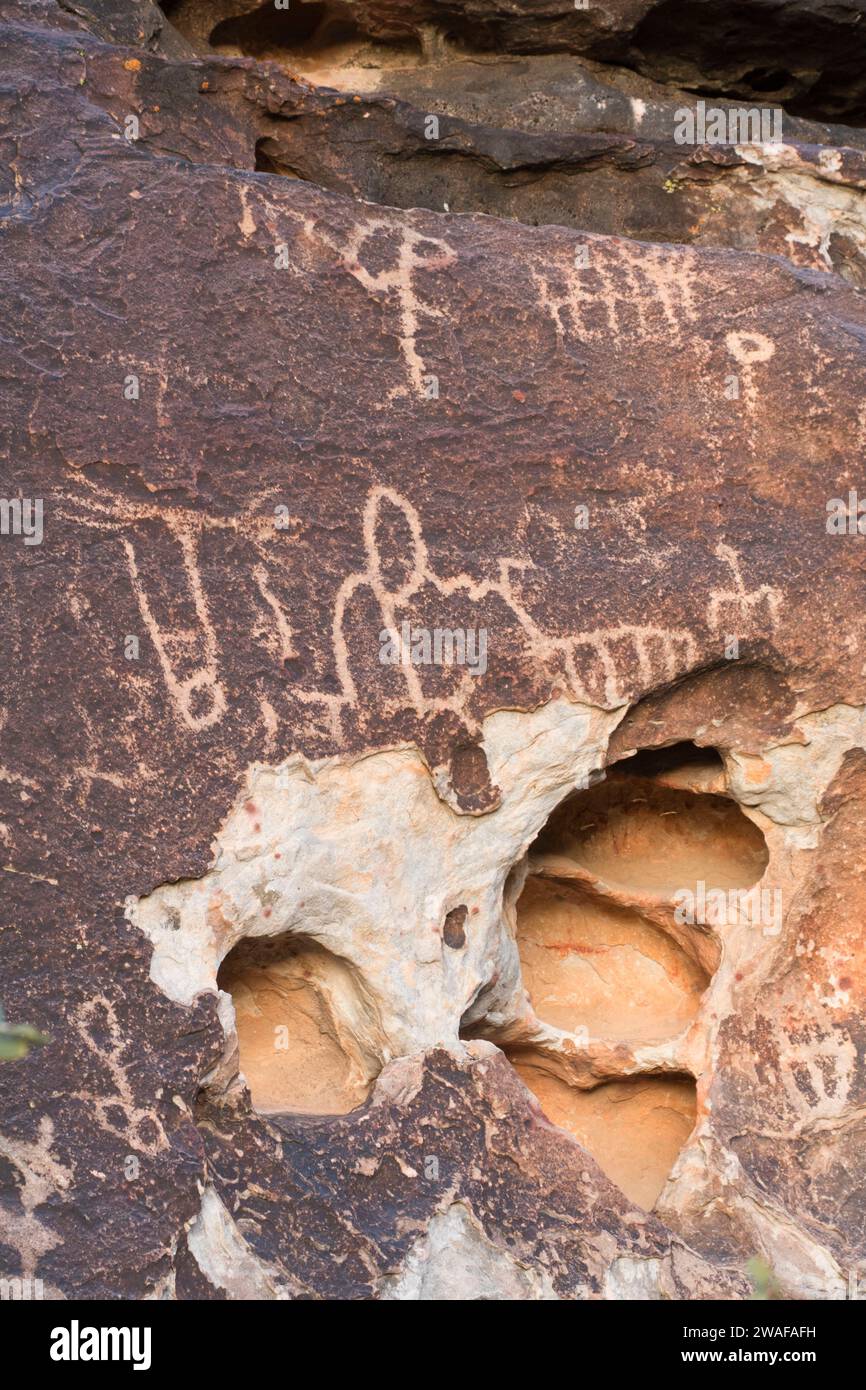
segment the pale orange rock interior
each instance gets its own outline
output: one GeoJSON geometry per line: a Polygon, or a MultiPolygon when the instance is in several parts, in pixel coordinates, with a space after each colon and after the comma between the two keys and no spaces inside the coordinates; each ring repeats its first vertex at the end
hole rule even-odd
{"type": "MultiPolygon", "coordinates": [[[[524,983],[538,1019],[585,1044],[601,1039],[611,1050],[626,1042],[631,1051],[676,1039],[694,1023],[719,956],[718,942],[703,928],[675,922],[673,898],[679,890],[749,888],[762,876],[769,857],[762,833],[733,801],[717,793],[725,786],[719,758],[702,749],[673,750],[672,758],[624,760],[599,784],[568,799],[551,818],[530,852],[528,877],[517,907],[517,937],[524,983]]],[[[543,1049],[514,1048],[513,1064],[552,1122],[571,1133],[626,1195],[646,1209],[655,1204],[696,1121],[696,1081],[691,1075],[645,1071],[585,1087],[567,1079],[543,1049]]]]}

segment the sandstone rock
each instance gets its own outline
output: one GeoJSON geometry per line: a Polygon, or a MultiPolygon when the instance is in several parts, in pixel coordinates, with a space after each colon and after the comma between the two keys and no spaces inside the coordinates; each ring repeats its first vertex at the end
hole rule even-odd
{"type": "MultiPolygon", "coordinates": [[[[461,206],[449,214],[417,194],[426,106],[418,74],[368,92],[324,90],[272,63],[204,51],[213,27],[253,7],[171,6],[178,39],[152,9],[17,2],[2,4],[4,142],[3,563],[9,622],[0,701],[0,829],[5,900],[0,960],[4,1012],[41,1029],[52,1042],[0,1071],[0,1272],[43,1279],[61,1298],[516,1300],[748,1298],[748,1261],[764,1258],[786,1297],[838,1298],[865,1257],[861,880],[866,712],[859,515],[866,327],[860,281],[861,135],[843,150],[833,129],[777,149],[691,151],[687,175],[722,207],[705,238],[652,211],[641,241],[613,194],[593,231],[581,211],[546,222],[563,191],[503,203],[509,181],[574,160],[567,186],[665,171],[662,97],[647,132],[594,129],[581,87],[563,135],[557,94],[539,131],[495,97],[476,113],[455,75],[441,116],[461,206]],[[806,220],[771,227],[780,198],[806,220]]],[[[665,8],[496,5],[463,6],[463,43],[580,51],[621,61],[665,8]]],[[[362,32],[391,40],[453,25],[454,6],[382,4],[352,8],[362,32]]],[[[787,73],[813,7],[788,5],[762,40],[787,73]]],[[[852,11],[840,7],[815,29],[827,92],[852,11]]]]}
{"type": "Polygon", "coordinates": [[[410,6],[399,0],[300,0],[287,24],[262,0],[174,0],[169,10],[175,23],[200,45],[211,41],[253,43],[261,56],[285,48],[317,53],[362,38],[378,39],[382,48],[398,44],[428,51],[450,40],[472,53],[501,50],[530,54],[566,51],[628,66],[654,79],[702,91],[784,102],[796,114],[860,122],[865,108],[863,0],[828,5],[819,0],[751,0],[731,6],[719,0],[597,0],[580,7],[571,0],[418,0],[410,6]]]}
{"type": "MultiPolygon", "coordinates": [[[[748,143],[690,146],[677,143],[678,113],[695,108],[695,95],[639,78],[629,71],[552,55],[520,58],[437,49],[426,57],[388,50],[388,64],[363,41],[326,46],[322,59],[304,49],[265,48],[283,70],[264,72],[237,57],[262,52],[262,45],[241,35],[243,42],[203,46],[203,52],[236,55],[209,63],[196,88],[187,81],[190,68],[147,59],[131,71],[116,50],[95,54],[91,66],[97,96],[121,122],[130,102],[143,113],[142,138],[153,151],[206,158],[203,143],[213,131],[213,157],[304,180],[356,197],[393,206],[472,212],[663,242],[732,246],[783,255],[808,268],[835,270],[859,285],[866,283],[863,137],[860,129],[805,120],[784,113],[779,146],[748,143]],[[289,73],[344,89],[338,96],[294,82],[289,73]]],[[[778,108],[743,109],[721,99],[712,109],[733,113],[747,136],[778,108]]]]}
{"type": "Polygon", "coordinates": [[[166,54],[192,56],[193,48],[165,18],[165,6],[161,7],[152,0],[74,0],[74,4],[61,5],[61,9],[67,9],[77,19],[100,36],[120,44],[140,45],[166,54]]]}

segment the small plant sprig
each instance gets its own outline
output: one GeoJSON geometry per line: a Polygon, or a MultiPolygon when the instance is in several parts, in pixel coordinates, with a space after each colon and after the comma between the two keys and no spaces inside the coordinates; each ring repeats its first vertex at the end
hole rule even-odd
{"type": "Polygon", "coordinates": [[[753,1287],[753,1291],[750,1297],[750,1301],[776,1300],[781,1297],[781,1290],[775,1275],[766,1260],[759,1256],[754,1256],[748,1263],[746,1267],[748,1277],[753,1287]]]}
{"type": "Polygon", "coordinates": [[[0,1060],[17,1060],[27,1055],[31,1048],[49,1043],[50,1039],[34,1027],[24,1024],[15,1025],[7,1023],[2,1008],[0,1008],[0,1060]]]}

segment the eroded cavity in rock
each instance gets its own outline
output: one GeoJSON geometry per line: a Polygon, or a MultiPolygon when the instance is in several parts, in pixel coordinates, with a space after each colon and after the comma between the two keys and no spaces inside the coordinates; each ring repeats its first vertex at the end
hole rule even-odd
{"type": "Polygon", "coordinates": [[[530,851],[528,876],[516,908],[516,931],[524,982],[537,1020],[568,1037],[570,1049],[606,1052],[605,1066],[573,1070],[550,1047],[550,1037],[535,1045],[526,1039],[508,1049],[519,1074],[538,1098],[548,1118],[574,1135],[629,1197],[646,1208],[654,1205],[697,1118],[696,1079],[684,1064],[686,1041],[721,953],[718,937],[681,910],[684,895],[748,889],[762,877],[770,858],[763,834],[732,799],[719,794],[726,782],[719,754],[687,744],[647,751],[612,766],[605,781],[571,796],[554,812],[530,851]]]}
{"type": "Polygon", "coordinates": [[[375,1025],[372,1009],[348,964],[317,943],[301,937],[246,938],[229,954],[218,974],[219,987],[231,995],[234,1004],[241,1071],[249,1087],[254,1108],[262,1112],[347,1113],[365,1101],[379,1065],[372,1039],[375,1025]]]}
{"type": "Polygon", "coordinates": [[[706,970],[669,935],[637,911],[567,884],[547,881],[531,876],[519,903],[518,938],[524,981],[540,1019],[569,1032],[587,1028],[592,1035],[647,1040],[670,1037],[682,1030],[693,1019],[708,978],[706,970]]]}
{"type": "Polygon", "coordinates": [[[718,888],[749,888],[760,878],[769,859],[762,834],[730,799],[714,795],[684,790],[660,779],[614,774],[603,785],[575,797],[558,810],[538,840],[532,863],[534,873],[599,883],[616,892],[651,898],[670,898],[680,888],[693,886],[698,879],[718,888]]]}
{"type": "Polygon", "coordinates": [[[322,86],[353,86],[392,68],[414,68],[424,59],[421,38],[412,34],[384,41],[364,32],[349,5],[336,3],[292,3],[288,9],[276,10],[270,0],[256,8],[202,3],[198,0],[175,0],[174,4],[164,6],[177,30],[200,46],[228,56],[247,56],[284,62],[296,73],[322,86]]]}
{"type": "Polygon", "coordinates": [[[680,1152],[694,1127],[696,1114],[696,1086],[692,1077],[651,1075],[609,1082],[588,1090],[578,1089],[537,1067],[521,1062],[515,1067],[527,1087],[534,1092],[549,1120],[572,1134],[591,1153],[607,1176],[630,1198],[646,1210],[653,1207],[680,1152]]]}

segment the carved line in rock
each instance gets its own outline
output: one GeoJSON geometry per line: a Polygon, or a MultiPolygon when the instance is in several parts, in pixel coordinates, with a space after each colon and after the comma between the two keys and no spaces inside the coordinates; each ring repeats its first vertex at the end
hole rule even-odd
{"type": "MultiPolygon", "coordinates": [[[[294,688],[297,700],[325,711],[330,735],[341,739],[343,710],[358,708],[362,699],[355,679],[346,627],[349,604],[364,588],[373,594],[382,628],[401,629],[401,606],[428,585],[443,599],[459,595],[479,603],[492,594],[502,601],[526,637],[529,659],[553,681],[565,680],[570,696],[579,701],[621,704],[620,670],[635,669],[644,688],[677,680],[696,665],[698,641],[691,631],[652,625],[620,624],[558,636],[548,634],[522,601],[518,576],[536,566],[516,555],[498,560],[498,577],[479,581],[466,574],[441,575],[431,559],[417,508],[395,488],[373,487],[366,497],[361,520],[366,556],[364,567],[347,575],[336,592],[331,623],[331,654],[339,688],[337,692],[294,688]],[[380,544],[385,503],[401,514],[411,539],[404,581],[394,589],[387,584],[380,544]]],[[[120,537],[141,617],[157,651],[163,678],[178,719],[194,733],[220,722],[228,706],[219,673],[219,641],[210,614],[196,552],[203,531],[235,530],[250,538],[259,560],[252,572],[283,660],[302,644],[269,584],[275,566],[272,518],[222,518],[113,496],[88,480],[88,505],[84,515],[70,495],[65,502],[80,524],[117,533],[137,522],[156,521],[166,526],[179,545],[180,564],[199,625],[197,631],[166,629],[155,617],[138,556],[137,543],[121,533],[120,537]],[[189,658],[198,663],[190,675],[179,675],[179,662],[189,658]]],[[[779,592],[767,583],[748,589],[734,548],[720,543],[714,552],[731,572],[731,584],[708,591],[706,621],[712,634],[736,633],[742,641],[754,632],[766,637],[775,630],[780,602],[779,592]]],[[[398,691],[380,705],[390,715],[409,708],[421,717],[449,711],[468,721],[466,706],[475,678],[464,668],[453,694],[434,698],[426,694],[418,670],[412,665],[390,667],[398,691]]]]}

